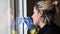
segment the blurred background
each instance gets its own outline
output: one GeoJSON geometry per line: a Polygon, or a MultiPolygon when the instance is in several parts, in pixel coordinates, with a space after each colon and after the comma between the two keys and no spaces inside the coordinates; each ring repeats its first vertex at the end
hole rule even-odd
{"type": "Polygon", "coordinates": [[[10,1],[8,0],[0,0],[0,34],[9,34],[9,24],[8,20],[9,22],[9,18],[10,14],[9,16],[10,12],[10,1]]]}

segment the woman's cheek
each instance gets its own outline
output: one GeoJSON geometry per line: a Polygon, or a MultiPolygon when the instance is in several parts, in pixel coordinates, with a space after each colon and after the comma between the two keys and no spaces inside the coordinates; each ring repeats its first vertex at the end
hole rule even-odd
{"type": "Polygon", "coordinates": [[[34,20],[34,24],[37,25],[38,21],[38,16],[34,16],[36,17],[32,20],[34,20]]]}

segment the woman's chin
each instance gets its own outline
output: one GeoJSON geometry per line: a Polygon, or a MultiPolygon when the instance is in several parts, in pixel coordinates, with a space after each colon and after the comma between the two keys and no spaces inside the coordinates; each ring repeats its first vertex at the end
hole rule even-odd
{"type": "Polygon", "coordinates": [[[38,26],[36,25],[38,24],[34,23],[35,26],[38,26]]]}

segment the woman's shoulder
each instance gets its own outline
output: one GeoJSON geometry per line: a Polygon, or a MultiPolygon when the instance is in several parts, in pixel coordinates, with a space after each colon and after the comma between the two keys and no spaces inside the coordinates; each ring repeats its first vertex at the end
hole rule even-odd
{"type": "Polygon", "coordinates": [[[47,27],[45,33],[51,33],[56,34],[60,34],[60,27],[59,27],[55,24],[51,23],[53,24],[49,25],[49,27],[47,27]]]}

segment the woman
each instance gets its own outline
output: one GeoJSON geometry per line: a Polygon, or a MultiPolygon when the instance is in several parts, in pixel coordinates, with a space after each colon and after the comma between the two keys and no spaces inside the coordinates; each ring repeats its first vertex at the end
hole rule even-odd
{"type": "MultiPolygon", "coordinates": [[[[59,31],[60,33],[60,28],[56,26],[53,22],[54,18],[54,16],[56,13],[55,3],[53,1],[53,3],[50,1],[40,1],[36,3],[34,7],[33,13],[34,13],[32,16],[33,22],[36,27],[40,27],[38,28],[40,29],[33,33],[33,34],[60,34],[59,31]],[[37,32],[38,33],[36,33],[36,32],[37,32]]],[[[31,34],[32,34],[32,32],[34,31],[30,31],[31,34]]]]}

